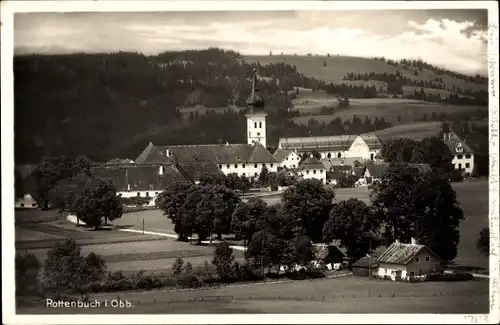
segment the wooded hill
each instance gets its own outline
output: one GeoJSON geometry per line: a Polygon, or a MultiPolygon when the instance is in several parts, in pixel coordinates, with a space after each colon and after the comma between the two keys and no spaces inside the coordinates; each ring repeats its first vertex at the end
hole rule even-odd
{"type": "MultiPolygon", "coordinates": [[[[15,158],[17,164],[37,161],[44,156],[63,154],[72,155],[83,154],[96,161],[104,161],[115,157],[134,158],[149,141],[164,144],[245,142],[245,103],[250,91],[250,77],[252,68],[257,68],[261,78],[259,87],[267,101],[269,142],[273,144],[281,136],[301,136],[310,134],[307,126],[299,126],[288,119],[296,87],[320,90],[352,98],[371,98],[389,94],[388,90],[363,84],[354,84],[349,80],[339,80],[334,83],[314,77],[307,69],[303,71],[295,65],[281,62],[253,62],[235,52],[212,48],[207,50],[195,50],[163,53],[153,56],[126,52],[95,54],[78,53],[63,55],[23,55],[14,57],[14,76],[15,158]],[[182,118],[181,110],[187,107],[213,108],[200,114],[195,110],[188,119],[182,118]]],[[[445,95],[434,99],[445,103],[450,100],[457,102],[484,104],[483,79],[475,77],[465,83],[477,86],[461,88],[467,89],[467,97],[450,88],[453,96],[445,95]]],[[[326,126],[317,132],[336,134],[347,132],[365,132],[390,126],[386,121],[366,121],[353,130],[349,123],[334,121],[336,126],[326,126]]],[[[368,64],[366,73],[381,71],[369,71],[368,64]]],[[[357,75],[360,70],[352,68],[357,75]]],[[[394,96],[399,92],[396,86],[394,96]]]]}

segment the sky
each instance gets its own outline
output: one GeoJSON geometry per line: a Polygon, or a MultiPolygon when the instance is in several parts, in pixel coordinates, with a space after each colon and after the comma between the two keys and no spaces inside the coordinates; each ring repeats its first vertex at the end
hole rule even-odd
{"type": "Polygon", "coordinates": [[[17,54],[34,52],[45,53],[136,51],[146,54],[154,54],[168,50],[199,49],[211,47],[219,47],[236,50],[247,55],[278,53],[302,55],[307,53],[341,55],[360,57],[384,57],[392,59],[421,59],[434,65],[467,74],[486,73],[485,55],[487,51],[487,10],[461,10],[305,11],[269,11],[155,12],[25,13],[16,13],[14,17],[14,49],[17,54]]]}

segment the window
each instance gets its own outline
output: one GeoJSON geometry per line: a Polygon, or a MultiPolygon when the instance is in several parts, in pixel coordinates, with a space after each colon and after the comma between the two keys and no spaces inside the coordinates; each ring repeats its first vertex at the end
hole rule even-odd
{"type": "Polygon", "coordinates": [[[219,165],[219,169],[222,169],[222,165],[219,165]]]}
{"type": "Polygon", "coordinates": [[[461,154],[456,157],[459,159],[463,159],[463,154],[462,156],[461,154]]]}
{"type": "Polygon", "coordinates": [[[259,166],[256,164],[254,164],[254,168],[257,168],[259,166]]]}
{"type": "Polygon", "coordinates": [[[466,154],[465,157],[466,159],[470,159],[471,157],[471,155],[470,154],[466,154]]]}
{"type": "Polygon", "coordinates": [[[245,168],[246,165],[244,164],[242,164],[242,168],[245,168]]]}
{"type": "Polygon", "coordinates": [[[257,128],[257,122],[254,122],[254,128],[257,128]]]}
{"type": "Polygon", "coordinates": [[[470,168],[470,163],[466,163],[466,168],[470,168]]]}
{"type": "Polygon", "coordinates": [[[237,168],[238,168],[238,164],[235,164],[234,167],[237,168]]]}
{"type": "Polygon", "coordinates": [[[262,128],[262,122],[259,122],[259,128],[262,128]]]}
{"type": "Polygon", "coordinates": [[[155,192],[155,196],[159,194],[158,192],[155,192]]]}
{"type": "Polygon", "coordinates": [[[271,169],[273,166],[272,162],[270,165],[271,169]]]}
{"type": "Polygon", "coordinates": [[[265,167],[265,164],[262,164],[262,167],[265,167]]]}
{"type": "Polygon", "coordinates": [[[242,176],[245,177],[246,177],[246,173],[242,173],[242,176]]]}
{"type": "Polygon", "coordinates": [[[306,170],[306,174],[309,174],[309,170],[306,170]]]}
{"type": "Polygon", "coordinates": [[[341,154],[340,151],[337,155],[338,158],[341,158],[341,154]]]}
{"type": "Polygon", "coordinates": [[[230,167],[230,165],[228,163],[227,166],[228,170],[230,167]]]}
{"type": "Polygon", "coordinates": [[[319,170],[319,173],[322,174],[323,172],[323,170],[319,170]]]}
{"type": "Polygon", "coordinates": [[[286,157],[286,161],[287,160],[290,158],[286,157]]]}
{"type": "Polygon", "coordinates": [[[428,256],[425,257],[426,262],[429,262],[430,261],[430,257],[428,256]]]}
{"type": "Polygon", "coordinates": [[[460,162],[458,165],[458,169],[462,169],[462,165],[460,162]]]}
{"type": "Polygon", "coordinates": [[[254,176],[257,177],[258,175],[258,173],[254,173],[254,176]]]}
{"type": "Polygon", "coordinates": [[[146,197],[149,197],[150,196],[148,191],[147,193],[146,191],[146,197]]]}
{"type": "Polygon", "coordinates": [[[137,196],[140,197],[141,196],[140,193],[141,192],[137,192],[137,196]]]}
{"type": "Polygon", "coordinates": [[[121,197],[122,197],[122,193],[118,193],[118,196],[121,197]]]}
{"type": "Polygon", "coordinates": [[[328,153],[327,156],[327,158],[331,158],[331,153],[328,153]]]}
{"type": "Polygon", "coordinates": [[[419,263],[420,262],[420,258],[418,256],[415,261],[417,262],[415,263],[419,263]]]}
{"type": "Polygon", "coordinates": [[[316,170],[313,170],[313,174],[316,174],[316,170]]]}

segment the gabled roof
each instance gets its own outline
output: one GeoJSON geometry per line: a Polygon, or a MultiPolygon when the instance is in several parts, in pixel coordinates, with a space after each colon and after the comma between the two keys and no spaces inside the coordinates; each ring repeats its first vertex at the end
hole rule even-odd
{"type": "Polygon", "coordinates": [[[473,154],[474,152],[470,146],[464,141],[459,138],[454,132],[450,132],[449,134],[449,138],[445,142],[449,149],[452,154],[473,154]],[[456,149],[459,145],[462,149],[462,152],[458,152],[456,149]]]}
{"type": "Polygon", "coordinates": [[[279,138],[279,144],[280,148],[287,149],[295,149],[298,151],[304,151],[317,149],[326,150],[338,151],[339,150],[348,150],[358,135],[338,135],[336,136],[303,137],[279,138]]]}
{"type": "Polygon", "coordinates": [[[382,144],[380,140],[373,131],[369,133],[361,134],[360,136],[367,145],[368,146],[370,150],[381,150],[382,148],[382,144]]]}
{"type": "Polygon", "coordinates": [[[384,163],[381,163],[377,164],[368,164],[366,167],[366,171],[367,169],[371,177],[379,177],[386,171],[389,166],[389,164],[384,163]]]}
{"type": "Polygon", "coordinates": [[[314,157],[309,157],[303,161],[299,166],[298,168],[302,170],[305,169],[326,169],[323,163],[318,159],[314,157]]]}
{"type": "Polygon", "coordinates": [[[355,161],[361,163],[365,161],[366,160],[361,157],[347,158],[333,158],[335,157],[331,158],[322,159],[322,162],[328,167],[335,166],[348,165],[353,166],[355,161]]]}
{"type": "Polygon", "coordinates": [[[353,266],[352,267],[372,268],[376,268],[378,265],[378,264],[376,259],[372,257],[364,256],[351,265],[353,266]]]}
{"type": "Polygon", "coordinates": [[[141,165],[133,164],[129,166],[108,166],[104,165],[92,168],[93,175],[100,179],[111,180],[116,187],[118,191],[128,191],[128,185],[130,185],[130,191],[140,191],[151,190],[160,191],[165,189],[170,184],[176,181],[190,181],[183,174],[173,163],[163,165],[141,165]],[[161,176],[158,169],[163,166],[163,173],[161,176]]]}
{"type": "Polygon", "coordinates": [[[279,148],[274,152],[273,156],[277,162],[282,162],[291,154],[295,152],[294,150],[290,149],[283,149],[279,148]]]}
{"type": "Polygon", "coordinates": [[[326,172],[326,178],[329,179],[334,179],[338,180],[343,178],[345,177],[345,173],[337,171],[330,171],[326,172]]]}
{"type": "Polygon", "coordinates": [[[333,259],[337,257],[343,258],[347,257],[346,253],[338,248],[339,247],[335,245],[319,244],[313,244],[313,249],[316,260],[317,259],[325,260],[325,262],[328,262],[328,260],[333,259]]]}
{"type": "Polygon", "coordinates": [[[269,151],[258,142],[254,144],[221,144],[199,145],[164,146],[158,146],[160,151],[165,152],[169,150],[173,159],[178,162],[209,161],[219,164],[248,163],[271,163],[276,161],[269,151]]]}
{"type": "Polygon", "coordinates": [[[148,145],[135,161],[137,164],[144,163],[165,163],[170,162],[170,160],[160,152],[161,151],[150,142],[148,145]]]}
{"type": "Polygon", "coordinates": [[[412,259],[424,249],[426,249],[432,254],[439,259],[439,257],[424,245],[406,244],[396,242],[392,244],[378,257],[377,262],[380,263],[396,264],[405,265],[411,262],[412,259]]]}
{"type": "Polygon", "coordinates": [[[188,176],[195,181],[199,180],[202,176],[211,175],[225,175],[214,162],[192,161],[194,162],[180,162],[179,164],[183,171],[185,171],[188,176]]]}
{"type": "Polygon", "coordinates": [[[363,176],[365,172],[366,167],[353,167],[353,174],[358,177],[363,177],[363,176]]]}

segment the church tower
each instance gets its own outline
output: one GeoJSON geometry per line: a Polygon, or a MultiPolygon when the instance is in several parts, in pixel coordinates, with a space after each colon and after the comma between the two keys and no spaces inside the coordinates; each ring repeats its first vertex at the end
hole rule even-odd
{"type": "Polygon", "coordinates": [[[257,72],[254,68],[252,78],[252,88],[250,96],[247,103],[249,110],[246,115],[247,119],[247,144],[253,144],[259,141],[265,148],[267,144],[266,141],[266,119],[267,113],[265,113],[263,109],[265,104],[262,95],[258,93],[258,89],[256,88],[257,76],[257,72]]]}

